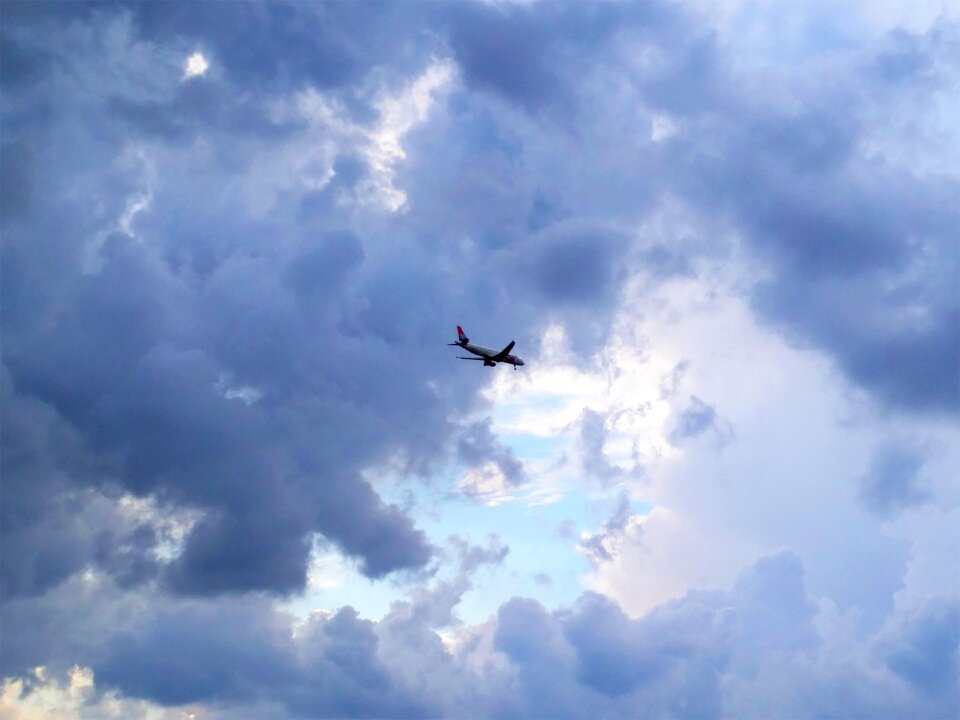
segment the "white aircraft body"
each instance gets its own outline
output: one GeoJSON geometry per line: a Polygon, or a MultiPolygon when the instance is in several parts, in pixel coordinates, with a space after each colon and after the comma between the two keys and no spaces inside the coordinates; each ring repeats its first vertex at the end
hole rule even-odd
{"type": "Polygon", "coordinates": [[[522,359],[510,353],[516,343],[512,341],[500,351],[471,343],[462,328],[457,325],[458,341],[447,345],[460,347],[478,357],[469,357],[457,356],[458,359],[483,361],[484,366],[494,366],[498,363],[512,364],[516,368],[525,364],[522,359]]]}

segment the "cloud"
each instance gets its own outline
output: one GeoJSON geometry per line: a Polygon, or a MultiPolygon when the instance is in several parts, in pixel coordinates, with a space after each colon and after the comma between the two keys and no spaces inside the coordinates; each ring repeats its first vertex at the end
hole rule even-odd
{"type": "Polygon", "coordinates": [[[620,11],[613,8],[592,9],[588,14],[591,33],[569,33],[572,23],[584,23],[585,18],[558,6],[539,13],[524,5],[500,6],[465,6],[456,8],[451,14],[452,25],[451,42],[455,57],[464,71],[465,79],[470,86],[500,94],[509,101],[532,111],[556,101],[566,92],[563,74],[570,62],[564,55],[578,52],[577,43],[592,43],[612,32],[620,11]]]}
{"type": "Polygon", "coordinates": [[[696,397],[692,395],[689,407],[682,412],[677,421],[677,427],[670,433],[670,441],[676,444],[686,439],[695,438],[703,433],[715,424],[716,412],[714,408],[696,397]]]}
{"type": "Polygon", "coordinates": [[[122,586],[136,585],[157,576],[160,566],[155,550],[167,537],[168,529],[136,513],[129,513],[120,489],[104,481],[111,469],[108,464],[97,462],[87,455],[82,437],[47,405],[14,390],[9,373],[3,370],[3,445],[6,450],[4,460],[4,501],[0,516],[4,549],[2,598],[39,595],[92,563],[107,569],[122,586]],[[73,485],[78,478],[94,486],[101,483],[101,490],[73,485]]]}
{"type": "Polygon", "coordinates": [[[960,608],[954,603],[938,600],[930,603],[907,616],[899,618],[879,640],[879,653],[891,670],[909,683],[924,690],[930,698],[941,699],[949,703],[951,697],[956,701],[958,686],[958,657],[957,648],[960,643],[960,608]]]}
{"type": "Polygon", "coordinates": [[[458,456],[462,461],[471,466],[477,466],[489,462],[494,463],[510,485],[517,485],[526,481],[526,474],[523,463],[516,456],[513,450],[499,442],[491,429],[491,418],[482,419],[466,426],[457,443],[457,450],[458,456]]]}
{"type": "Polygon", "coordinates": [[[890,517],[907,507],[924,503],[932,498],[919,476],[924,464],[924,456],[921,450],[909,443],[896,443],[879,448],[875,454],[868,473],[860,479],[860,496],[867,509],[883,517],[890,517]]]}
{"type": "Polygon", "coordinates": [[[955,566],[958,279],[956,146],[957,21],[950,13],[889,32],[888,10],[730,7],[517,4],[255,5],[14,5],[3,5],[2,214],[2,603],[4,700],[28,706],[27,684],[80,714],[73,695],[148,715],[182,703],[212,716],[811,716],[956,716],[957,600],[945,569],[955,566]],[[444,337],[460,321],[478,338],[513,338],[529,365],[515,373],[485,372],[450,358],[444,337]],[[306,586],[317,546],[344,567],[345,587],[306,586]],[[593,529],[581,538],[543,533],[532,552],[517,540],[564,522],[593,529]],[[369,594],[390,610],[369,619],[355,610],[369,594]],[[461,602],[478,621],[461,622],[461,602]]]}
{"type": "MultiPolygon", "coordinates": [[[[135,171],[111,158],[129,156],[129,146],[111,141],[98,145],[91,140],[82,152],[66,152],[57,160],[63,176],[50,175],[46,155],[24,158],[39,179],[19,230],[5,247],[4,277],[33,277],[33,283],[6,282],[5,308],[34,307],[26,315],[14,312],[4,327],[6,368],[18,393],[44,404],[77,438],[77,455],[90,465],[111,457],[114,465],[96,477],[65,473],[59,492],[112,486],[142,496],[161,496],[173,506],[201,513],[179,556],[162,573],[170,588],[179,592],[214,593],[236,589],[269,589],[285,592],[303,588],[312,533],[322,532],[359,561],[371,577],[425,564],[432,552],[428,540],[399,509],[383,503],[358,472],[394,438],[389,429],[396,422],[377,409],[417,386],[428,404],[430,396],[420,382],[383,385],[380,361],[390,356],[381,348],[378,361],[335,326],[352,308],[341,303],[365,256],[358,236],[333,226],[293,247],[272,243],[236,196],[226,199],[225,212],[212,210],[204,200],[206,176],[221,168],[201,155],[142,149],[154,169],[149,200],[131,213],[127,188],[140,182],[135,171]],[[216,391],[221,377],[230,377],[238,388],[255,388],[259,402],[238,404],[216,391]],[[85,236],[110,238],[96,247],[98,265],[85,269],[75,261],[85,236]],[[45,215],[72,229],[76,237],[42,229],[45,215]],[[111,202],[95,217],[86,210],[100,194],[111,202]],[[78,189],[61,188],[83,172],[92,180],[78,189]],[[295,393],[308,400],[296,410],[286,404],[295,393]],[[39,335],[28,314],[47,325],[39,335]],[[194,194],[179,191],[196,177],[194,194]],[[309,438],[312,432],[327,438],[322,446],[309,438]],[[185,231],[179,216],[197,223],[185,231]],[[196,245],[186,241],[195,231],[202,238],[196,245]]],[[[110,44],[110,52],[128,51],[138,42],[119,14],[112,37],[91,18],[93,43],[110,44]]],[[[66,108],[83,105],[79,90],[65,89],[55,113],[35,130],[59,139],[66,108]]],[[[102,92],[141,100],[124,82],[148,71],[140,63],[102,92]]],[[[150,100],[165,106],[176,102],[175,91],[159,81],[150,100]]],[[[62,567],[46,562],[55,582],[82,565],[79,558],[62,567]]],[[[11,476],[12,492],[33,472],[28,466],[11,476]]],[[[26,23],[20,34],[41,47],[45,41],[26,23]]],[[[10,436],[5,450],[20,455],[19,436],[10,436]]],[[[149,552],[150,537],[140,534],[137,555],[149,552]]],[[[277,226],[272,229],[296,239],[302,230],[277,226]]],[[[227,137],[203,136],[210,145],[229,144],[227,137]]],[[[147,44],[142,51],[164,56],[167,50],[147,44]]],[[[109,106],[102,109],[104,123],[116,122],[109,106]]],[[[119,563],[117,556],[102,556],[98,564],[119,563]]],[[[48,82],[63,82],[51,67],[48,82]]],[[[35,536],[31,544],[41,548],[47,541],[35,536]]]]}
{"type": "Polygon", "coordinates": [[[496,464],[488,463],[467,471],[461,480],[458,487],[459,492],[468,497],[478,499],[486,504],[494,506],[510,500],[514,496],[510,493],[514,486],[496,464]]]}
{"type": "Polygon", "coordinates": [[[160,613],[149,621],[140,634],[120,636],[112,640],[107,660],[95,666],[96,676],[109,685],[123,688],[127,693],[166,705],[177,705],[210,699],[219,692],[242,700],[250,698],[255,685],[279,683],[293,668],[294,660],[284,639],[287,633],[277,617],[267,610],[263,600],[220,603],[216,605],[188,604],[160,613]]]}
{"type": "Polygon", "coordinates": [[[624,245],[623,238],[599,228],[557,228],[533,238],[523,246],[515,249],[510,261],[518,276],[516,280],[522,280],[549,302],[563,305],[594,304],[597,300],[608,297],[615,290],[622,275],[618,268],[618,258],[624,245]]]}
{"type": "MultiPolygon", "coordinates": [[[[790,706],[792,714],[849,710],[873,715],[868,697],[887,691],[896,698],[886,712],[898,716],[912,702],[920,702],[935,713],[950,712],[949,684],[939,686],[932,704],[927,705],[925,686],[932,678],[924,674],[913,679],[906,694],[898,696],[898,681],[885,669],[887,655],[870,650],[870,644],[857,645],[863,661],[850,675],[856,689],[841,695],[831,693],[833,648],[825,647],[813,621],[819,610],[805,592],[802,566],[793,554],[786,552],[763,558],[741,574],[731,591],[693,592],[638,619],[629,619],[615,603],[600,595],[586,594],[571,608],[553,614],[532,602],[515,600],[501,607],[498,619],[498,646],[519,667],[520,693],[532,703],[556,696],[565,704],[558,712],[574,718],[600,712],[664,715],[724,715],[734,712],[763,715],[762,705],[742,706],[739,685],[766,682],[763,663],[770,657],[782,658],[778,673],[779,695],[795,697],[799,704],[790,706]],[[870,691],[857,698],[858,689],[871,684],[870,691]],[[533,694],[548,689],[552,694],[533,694]]],[[[899,638],[914,637],[924,623],[948,622],[949,612],[944,606],[940,614],[924,615],[924,621],[902,619],[912,629],[884,629],[899,638]]],[[[932,659],[942,650],[924,645],[918,654],[938,676],[950,663],[932,659]]],[[[946,639],[938,648],[956,647],[956,639],[946,639]]]]}
{"type": "Polygon", "coordinates": [[[164,708],[145,701],[119,697],[115,691],[97,693],[94,674],[90,668],[73,666],[64,682],[49,676],[43,667],[35,669],[28,677],[5,680],[0,691],[0,710],[7,717],[17,720],[31,720],[48,717],[53,713],[63,720],[82,720],[86,718],[116,718],[172,720],[197,717],[197,708],[164,708]]]}
{"type": "MultiPolygon", "coordinates": [[[[941,200],[955,183],[955,168],[946,176],[912,171],[879,148],[875,166],[867,149],[873,145],[863,124],[871,120],[884,93],[883,81],[867,75],[855,65],[842,64],[843,73],[830,91],[819,95],[797,90],[795,97],[808,109],[798,113],[776,103],[776,95],[761,105],[743,108],[750,118],[715,135],[725,160],[715,165],[712,153],[703,154],[687,188],[707,193],[733,212],[748,244],[763,260],[769,275],[753,287],[753,303],[757,313],[789,336],[829,352],[851,381],[867,389],[883,405],[900,411],[956,414],[959,367],[956,354],[947,350],[958,343],[957,249],[949,230],[958,222],[953,208],[941,200]],[[846,113],[838,115],[830,110],[831,99],[850,98],[846,113]],[[864,95],[855,91],[863,83],[872,91],[864,95]]],[[[940,69],[954,66],[958,60],[947,37],[955,35],[956,27],[948,23],[928,32],[939,39],[924,43],[924,52],[940,69]]],[[[947,91],[949,82],[939,74],[921,93],[932,100],[947,91]]]]}
{"type": "Polygon", "coordinates": [[[622,473],[622,468],[612,465],[606,457],[603,450],[607,437],[605,416],[587,407],[581,416],[580,439],[583,449],[582,465],[588,476],[597,478],[602,482],[608,482],[622,473]]]}
{"type": "Polygon", "coordinates": [[[599,563],[612,560],[614,556],[608,546],[617,544],[631,527],[631,522],[634,518],[629,495],[622,490],[615,508],[610,518],[604,522],[599,532],[592,535],[587,535],[581,539],[579,545],[585,551],[592,562],[599,563]]]}
{"type": "MultiPolygon", "coordinates": [[[[504,555],[493,543],[486,549],[465,547],[459,576],[415,591],[378,622],[361,619],[353,609],[315,613],[302,622],[278,612],[266,597],[178,600],[154,598],[154,612],[134,616],[125,628],[111,627],[106,636],[83,623],[74,639],[89,657],[97,684],[167,706],[191,703],[218,717],[245,707],[270,708],[274,716],[393,714],[459,716],[470,706],[481,716],[528,715],[546,707],[568,718],[602,715],[766,715],[767,702],[780,702],[794,714],[850,712],[865,716],[909,717],[919,707],[928,716],[949,716],[956,708],[957,600],[940,598],[896,614],[873,636],[827,631],[838,618],[808,596],[803,567],[796,555],[786,550],[757,560],[726,590],[694,590],[639,617],[628,616],[614,600],[588,592],[571,605],[550,611],[533,599],[515,597],[502,604],[492,620],[476,626],[458,626],[447,641],[442,634],[477,565],[472,560],[499,563],[504,555]]],[[[87,611],[65,601],[57,610],[63,618],[87,611]]],[[[37,606],[18,605],[4,609],[34,613],[37,606]]]]}

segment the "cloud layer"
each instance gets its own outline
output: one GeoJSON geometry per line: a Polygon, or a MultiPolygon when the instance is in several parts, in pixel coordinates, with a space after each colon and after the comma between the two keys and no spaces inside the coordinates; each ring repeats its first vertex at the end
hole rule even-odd
{"type": "Polygon", "coordinates": [[[4,706],[29,717],[31,691],[77,715],[184,707],[215,716],[746,716],[954,717],[958,711],[958,597],[956,434],[960,400],[960,166],[945,149],[956,145],[960,24],[948,11],[906,28],[867,7],[792,8],[777,22],[760,7],[545,3],[55,5],[11,2],[2,5],[2,55],[2,498],[0,524],[4,706]],[[346,559],[354,592],[388,595],[382,617],[363,617],[348,601],[304,615],[311,563],[320,549],[346,559]],[[514,373],[455,362],[444,346],[457,322],[487,345],[514,339],[529,365],[514,373]],[[547,601],[566,576],[577,590],[547,601]]]}

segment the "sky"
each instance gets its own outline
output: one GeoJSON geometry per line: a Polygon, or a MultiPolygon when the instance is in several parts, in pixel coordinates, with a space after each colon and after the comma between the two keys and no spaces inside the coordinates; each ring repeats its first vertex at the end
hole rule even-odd
{"type": "Polygon", "coordinates": [[[0,715],[6,718],[709,718],[957,718],[960,707],[960,13],[951,2],[776,2],[3,3],[0,7],[0,307],[2,311],[0,557],[0,715]],[[513,348],[527,364],[489,368],[456,360],[456,325],[479,345],[513,348]]]}

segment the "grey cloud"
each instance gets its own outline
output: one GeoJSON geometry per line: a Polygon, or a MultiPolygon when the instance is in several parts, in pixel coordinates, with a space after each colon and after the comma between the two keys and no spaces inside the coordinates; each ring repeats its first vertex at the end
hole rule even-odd
{"type": "MultiPolygon", "coordinates": [[[[203,518],[192,530],[183,552],[166,569],[164,577],[167,587],[174,591],[187,594],[218,594],[239,589],[270,589],[285,593],[303,587],[306,581],[306,565],[310,551],[302,520],[296,524],[263,518],[260,513],[252,516],[220,512],[203,518]]],[[[259,512],[273,512],[269,505],[263,505],[259,512]]]]}
{"type": "Polygon", "coordinates": [[[109,685],[123,688],[127,694],[150,699],[164,705],[174,705],[226,696],[241,700],[254,700],[264,685],[281,685],[296,665],[281,618],[268,609],[266,600],[251,600],[220,601],[216,606],[204,604],[185,604],[163,611],[149,620],[139,634],[122,634],[110,643],[109,659],[93,666],[97,677],[109,685]]]}
{"type": "Polygon", "coordinates": [[[726,60],[718,47],[716,34],[708,31],[686,31],[675,29],[657,42],[653,40],[654,47],[666,47],[669,42],[672,46],[669,53],[665,53],[644,72],[636,75],[633,80],[639,91],[654,107],[679,116],[695,116],[708,114],[718,109],[727,109],[730,81],[727,75],[726,60]]]}
{"type": "Polygon", "coordinates": [[[758,309],[791,334],[798,333],[806,340],[825,345],[834,355],[851,379],[875,393],[879,400],[890,407],[909,411],[953,414],[957,408],[956,391],[960,368],[951,349],[960,343],[960,312],[946,303],[946,297],[923,299],[920,292],[910,292],[931,314],[931,323],[904,327],[894,320],[902,310],[899,299],[874,297],[874,290],[861,288],[872,296],[860,296],[860,288],[847,288],[825,285],[814,291],[786,283],[780,287],[768,286],[759,288],[755,300],[758,309]],[[865,322],[854,308],[874,307],[876,314],[865,322]]]}
{"type": "Polygon", "coordinates": [[[931,499],[931,494],[926,486],[921,472],[925,463],[924,452],[916,444],[902,441],[888,444],[878,448],[875,452],[868,471],[859,481],[859,496],[866,508],[879,516],[889,518],[894,516],[904,509],[911,506],[921,504],[931,499]]]}
{"type": "Polygon", "coordinates": [[[365,482],[353,479],[354,489],[345,491],[331,508],[325,508],[321,515],[321,527],[329,527],[333,538],[346,552],[360,556],[362,572],[374,578],[382,577],[398,569],[417,568],[426,565],[433,553],[433,549],[423,531],[415,528],[412,520],[397,507],[385,505],[365,482]]]}
{"type": "MultiPolygon", "coordinates": [[[[621,36],[628,33],[652,46],[669,45],[685,37],[682,16],[669,6],[650,4],[634,5],[617,3],[573,6],[551,2],[532,8],[521,5],[497,6],[453,4],[449,10],[449,43],[470,88],[494,93],[519,107],[563,125],[590,107],[578,95],[580,79],[591,71],[599,58],[607,58],[611,47],[616,47],[621,36]]],[[[671,83],[682,84],[691,77],[698,77],[709,64],[710,57],[701,57],[700,43],[692,43],[693,49],[678,67],[661,68],[657,76],[651,79],[649,92],[658,91],[665,101],[684,95],[670,89],[671,83]]]]}
{"type": "Polygon", "coordinates": [[[682,250],[676,250],[665,244],[657,243],[640,253],[641,265],[658,278],[666,278],[680,276],[692,277],[695,273],[687,256],[682,250]]]}
{"type": "Polygon", "coordinates": [[[306,221],[321,220],[336,212],[336,203],[345,195],[349,195],[362,179],[369,177],[369,169],[362,158],[348,153],[337,157],[333,164],[333,177],[325,187],[319,190],[305,193],[300,204],[301,215],[306,221]]]}
{"type": "MultiPolygon", "coordinates": [[[[424,534],[397,508],[384,504],[358,472],[385,452],[404,449],[419,463],[441,454],[447,421],[421,381],[433,371],[420,365],[400,365],[407,372],[427,369],[421,380],[395,382],[396,353],[342,331],[342,319],[356,315],[364,244],[341,215],[313,221],[308,231],[297,225],[300,197],[291,198],[275,220],[251,218],[240,197],[228,193],[218,208],[206,200],[230,167],[231,132],[205,138],[212,150],[209,164],[179,150],[178,138],[162,131],[153,139],[173,144],[143,149],[150,161],[124,152],[122,143],[143,137],[137,133],[97,134],[97,123],[143,124],[129,103],[158,103],[177,115],[178,92],[162,82],[137,87],[127,82],[149,71],[138,61],[109,81],[102,66],[132,44],[121,14],[105,6],[101,13],[81,14],[87,35],[50,8],[4,28],[37,48],[56,46],[57,31],[68,35],[79,64],[89,63],[104,86],[69,87],[58,64],[46,68],[47,88],[61,89],[57,112],[14,136],[36,152],[4,153],[15,167],[10,182],[29,176],[27,201],[19,214],[4,216],[3,301],[4,361],[18,392],[47,406],[79,439],[73,463],[112,462],[109,473],[85,475],[68,466],[53,490],[59,498],[111,486],[203,513],[180,556],[162,572],[166,588],[200,594],[252,589],[290,592],[303,587],[310,539],[318,531],[359,559],[362,571],[373,577],[425,564],[433,551],[424,534]],[[84,247],[101,236],[97,271],[82,273],[84,247]],[[250,390],[257,402],[241,402],[218,390],[225,381],[250,390]],[[74,108],[85,143],[68,139],[64,124],[74,108]],[[108,51],[104,60],[81,51],[102,45],[108,51]],[[135,202],[144,206],[120,227],[135,202]],[[114,100],[98,104],[82,93],[114,100]]],[[[3,562],[5,587],[31,593],[63,579],[89,559],[130,582],[144,582],[158,572],[149,562],[151,539],[143,529],[126,538],[83,539],[44,560],[23,550],[16,581],[11,575],[18,563],[3,562]],[[46,576],[26,580],[43,565],[46,576]]],[[[24,528],[12,521],[5,548],[56,547],[51,520],[24,528]]],[[[175,49],[146,45],[162,62],[153,72],[167,70],[175,49]]],[[[22,454],[21,436],[6,434],[3,454],[22,454]]],[[[12,493],[46,462],[39,456],[38,467],[11,476],[12,493]]],[[[210,89],[217,102],[237,102],[230,89],[210,89]]],[[[251,152],[239,143],[241,168],[251,152]]]]}
{"type": "Polygon", "coordinates": [[[671,370],[670,374],[663,377],[660,384],[660,399],[669,399],[676,395],[685,375],[689,369],[691,363],[690,360],[682,360],[671,370]]]}
{"type": "Polygon", "coordinates": [[[379,655],[380,640],[374,623],[361,619],[351,607],[342,609],[329,619],[313,617],[305,634],[301,674],[297,679],[298,686],[286,704],[296,716],[315,717],[347,716],[352,717],[385,716],[396,717],[424,717],[432,714],[429,700],[410,693],[393,677],[379,655]]]}
{"type": "Polygon", "coordinates": [[[364,253],[361,241],[352,233],[348,231],[327,233],[317,245],[292,260],[287,271],[290,286],[300,301],[309,312],[316,312],[318,308],[335,301],[341,295],[351,273],[355,272],[363,262],[364,253]]]}
{"type": "Polygon", "coordinates": [[[82,437],[49,406],[17,392],[5,367],[2,384],[3,502],[0,506],[0,539],[2,543],[3,561],[0,576],[0,597],[5,601],[18,596],[37,596],[91,564],[102,566],[124,586],[135,585],[155,577],[160,569],[153,550],[159,538],[153,528],[123,515],[116,503],[120,490],[103,479],[109,478],[110,464],[93,460],[87,453],[82,437]],[[74,486],[80,478],[92,484],[102,483],[103,492],[74,486]]]}
{"type": "Polygon", "coordinates": [[[177,604],[158,614],[134,632],[123,633],[111,641],[108,659],[93,665],[98,681],[124,690],[127,695],[149,699],[163,705],[225,700],[234,707],[265,700],[286,708],[292,717],[422,716],[428,713],[423,704],[399,688],[377,655],[379,641],[372,621],[360,619],[354,609],[346,606],[330,617],[316,613],[299,629],[296,643],[291,640],[289,625],[291,619],[273,610],[268,601],[256,598],[219,600],[216,605],[201,603],[177,604]]]}
{"type": "Polygon", "coordinates": [[[581,415],[580,436],[580,442],[583,450],[582,465],[588,476],[596,478],[604,482],[609,482],[621,475],[624,471],[619,467],[611,464],[603,452],[606,441],[606,415],[586,407],[581,415]]]}
{"type": "MultiPolygon", "coordinates": [[[[935,59],[931,52],[945,40],[944,33],[939,30],[924,36],[901,29],[896,29],[889,33],[883,46],[871,60],[868,70],[872,70],[881,78],[895,87],[902,86],[908,82],[917,80],[936,81],[935,59]]],[[[949,34],[949,27],[945,22],[945,28],[949,34]]]]}
{"type": "Polygon", "coordinates": [[[457,444],[457,450],[459,458],[468,465],[477,466],[491,461],[496,464],[507,479],[513,484],[523,483],[526,479],[526,473],[522,462],[516,456],[512,449],[503,445],[492,431],[491,426],[491,417],[468,425],[461,434],[457,444]]]}
{"type": "MultiPolygon", "coordinates": [[[[460,576],[400,605],[380,624],[347,611],[314,618],[300,645],[270,603],[248,591],[292,593],[303,587],[309,541],[320,532],[374,576],[424,566],[435,550],[403,511],[384,502],[359,473],[390,458],[424,475],[458,440],[457,414],[471,408],[484,376],[442,354],[450,318],[481,317],[478,338],[508,331],[527,347],[549,321],[563,322],[584,358],[604,341],[632,240],[606,228],[638,227],[656,198],[674,192],[697,212],[728,221],[769,275],[752,290],[753,309],[790,339],[821,349],[886,408],[910,412],[957,412],[958,339],[955,179],[861,154],[889,93],[922,108],[947,89],[955,66],[956,28],[947,21],[925,36],[896,35],[856,67],[840,63],[826,69],[830,84],[783,78],[778,98],[744,86],[719,42],[675,8],[663,6],[256,5],[222,6],[3,3],[2,283],[4,375],[2,546],[4,672],[90,663],[107,686],[165,702],[211,697],[242,716],[249,703],[274,701],[290,715],[613,716],[763,715],[786,706],[801,716],[956,717],[955,601],[892,619],[884,635],[818,643],[799,562],[787,552],[757,564],[729,592],[693,593],[635,619],[599,595],[554,612],[531,600],[513,599],[457,648],[446,647],[435,629],[448,622],[470,579],[460,576]],[[408,194],[408,212],[384,217],[341,202],[371,169],[356,146],[335,148],[333,184],[319,190],[270,176],[261,158],[304,129],[270,114],[271,103],[307,87],[318,87],[366,129],[375,118],[374,87],[411,76],[450,50],[463,73],[448,103],[407,135],[394,182],[408,194]],[[151,496],[165,508],[204,513],[176,562],[155,565],[153,530],[117,518],[110,493],[151,496]],[[624,119],[622,69],[640,46],[654,62],[633,72],[630,117],[665,111],[678,121],[678,135],[655,145],[624,119]],[[210,77],[180,84],[181,62],[197,48],[211,59],[210,77]],[[102,238],[100,272],[82,273],[84,248],[102,238]],[[86,566],[111,577],[100,595],[77,572],[86,566]],[[226,382],[260,393],[250,405],[222,393],[226,382]],[[153,162],[153,185],[136,159],[138,149],[153,162]],[[189,602],[157,590],[198,595],[189,602]],[[147,206],[120,222],[149,193],[147,206]]],[[[920,486],[908,455],[878,464],[866,496],[891,509],[913,501],[920,486]]],[[[864,549],[872,584],[835,601],[843,612],[863,608],[865,595],[900,588],[906,554],[864,549]]],[[[638,258],[666,277],[695,260],[667,242],[638,258]]],[[[503,549],[464,552],[464,567],[496,561],[503,549]]],[[[509,463],[479,428],[472,447],[509,463]]],[[[602,451],[603,437],[594,424],[584,439],[602,451]]]]}
{"type": "MultiPolygon", "coordinates": [[[[558,3],[548,3],[539,8],[512,6],[454,5],[451,14],[451,46],[469,86],[498,93],[511,102],[529,110],[539,110],[550,104],[568,104],[571,99],[569,72],[587,57],[590,51],[612,36],[623,21],[630,20],[629,10],[616,4],[574,8],[558,3]]],[[[651,9],[646,13],[654,17],[658,11],[651,9]]]]}
{"type": "Polygon", "coordinates": [[[390,23],[402,22],[404,17],[385,6],[382,12],[374,12],[372,8],[343,6],[335,4],[245,4],[230,13],[230,22],[225,24],[222,9],[198,7],[175,3],[164,11],[148,6],[126,6],[139,35],[153,42],[177,42],[192,50],[198,46],[212,55],[231,81],[262,91],[271,89],[295,87],[308,83],[324,88],[336,88],[361,79],[369,67],[372,59],[369,53],[360,51],[356,44],[357,35],[365,31],[370,33],[370,50],[377,47],[388,55],[397,48],[387,35],[390,23]]]}
{"type": "Polygon", "coordinates": [[[459,555],[460,573],[470,576],[481,566],[487,564],[494,565],[502,564],[509,551],[509,547],[495,534],[490,534],[488,538],[488,543],[486,547],[474,546],[459,538],[455,537],[451,539],[459,555]]]}
{"type": "Polygon", "coordinates": [[[784,551],[762,558],[742,572],[729,590],[692,591],[637,618],[628,617],[613,599],[587,592],[570,606],[550,611],[533,599],[511,598],[489,622],[463,630],[460,643],[443,644],[437,631],[456,623],[453,610],[471,584],[469,571],[413,592],[378,622],[361,619],[352,608],[315,614],[290,634],[291,619],[262,596],[202,599],[151,598],[150,612],[131,612],[146,599],[117,594],[110,586],[60,587],[37,601],[23,599],[4,604],[4,672],[16,674],[27,669],[39,614],[62,623],[77,618],[69,649],[57,648],[48,653],[56,673],[79,661],[95,668],[98,686],[167,704],[206,700],[236,715],[260,703],[271,703],[277,716],[370,716],[495,717],[546,714],[559,717],[629,716],[633,717],[760,716],[779,706],[798,716],[850,714],[867,717],[949,717],[957,710],[956,675],[958,608],[955,599],[933,599],[900,609],[876,635],[820,636],[817,605],[806,592],[803,566],[794,553],[784,551]],[[89,602],[109,612],[97,624],[89,602]]]}
{"type": "MultiPolygon", "coordinates": [[[[892,162],[869,165],[860,144],[883,96],[882,82],[856,66],[840,66],[840,80],[830,91],[796,90],[795,98],[807,109],[786,111],[776,101],[743,104],[738,122],[714,127],[700,147],[691,146],[693,172],[679,175],[684,191],[734,214],[750,245],[772,273],[755,287],[751,300],[756,313],[791,338],[828,352],[852,382],[868,390],[883,406],[908,412],[956,414],[958,407],[960,324],[957,246],[954,229],[960,222],[955,203],[956,181],[949,176],[918,173],[892,162]],[[842,116],[833,110],[840,101],[847,103],[842,116]],[[864,94],[857,90],[865,85],[877,92],[864,94]],[[724,161],[714,162],[719,147],[724,161]]],[[[948,23],[935,27],[921,45],[926,56],[942,69],[917,88],[909,103],[948,91],[944,69],[956,66],[955,27],[948,23]]]]}
{"type": "Polygon", "coordinates": [[[494,89],[513,101],[528,107],[535,107],[549,100],[560,91],[561,85],[544,52],[543,29],[535,13],[519,6],[503,10],[490,11],[479,6],[466,6],[462,21],[454,25],[453,46],[468,83],[483,89],[494,89]]]}
{"type": "Polygon", "coordinates": [[[614,601],[594,593],[584,594],[572,607],[551,613],[534,601],[514,599],[500,607],[496,637],[497,646],[517,667],[521,696],[526,704],[519,714],[535,712],[537,707],[567,718],[603,715],[657,717],[724,716],[724,678],[734,678],[756,666],[752,663],[766,652],[803,653],[817,635],[811,623],[816,608],[805,596],[802,567],[794,555],[785,552],[762,560],[744,572],[731,592],[692,592],[681,599],[662,605],[640,619],[628,618],[614,601]],[[760,648],[754,643],[763,636],[774,646],[760,648]],[[768,630],[787,630],[787,636],[763,634],[768,630]]]}
{"type": "Polygon", "coordinates": [[[804,568],[798,557],[789,551],[783,552],[759,559],[752,567],[739,575],[733,587],[739,613],[738,632],[744,647],[753,656],[746,661],[752,666],[770,652],[800,652],[814,650],[821,641],[812,623],[817,613],[817,606],[806,594],[804,568]]]}
{"type": "Polygon", "coordinates": [[[2,142],[0,146],[0,159],[2,163],[0,170],[0,190],[2,194],[0,198],[0,209],[7,220],[14,220],[25,212],[30,201],[31,189],[33,178],[30,169],[30,161],[31,151],[28,143],[16,143],[2,142]]]}
{"type": "Polygon", "coordinates": [[[625,491],[621,491],[611,517],[603,523],[600,531],[581,540],[579,544],[593,562],[598,563],[606,562],[613,559],[606,545],[607,542],[621,538],[626,530],[632,515],[632,509],[629,494],[625,491]]]}
{"type": "Polygon", "coordinates": [[[601,595],[587,594],[580,599],[564,633],[578,653],[578,674],[582,681],[605,695],[619,696],[632,690],[642,683],[654,682],[665,669],[667,657],[637,636],[629,619],[615,603],[601,595]]]}
{"type": "Polygon", "coordinates": [[[626,241],[615,233],[596,228],[559,227],[533,237],[515,250],[511,259],[518,281],[527,282],[548,301],[564,304],[593,304],[615,292],[623,275],[622,269],[618,264],[626,241]]]}
{"type": "Polygon", "coordinates": [[[676,444],[684,440],[698,437],[715,425],[716,421],[716,412],[714,408],[695,396],[691,396],[689,405],[680,415],[677,420],[676,426],[671,432],[669,438],[671,443],[676,444]]]}
{"type": "Polygon", "coordinates": [[[960,645],[960,608],[956,603],[938,598],[929,601],[923,606],[896,619],[887,629],[878,643],[877,651],[891,670],[912,685],[921,688],[930,698],[942,700],[944,709],[952,705],[955,711],[960,705],[960,674],[958,664],[958,649],[960,645]]]}

